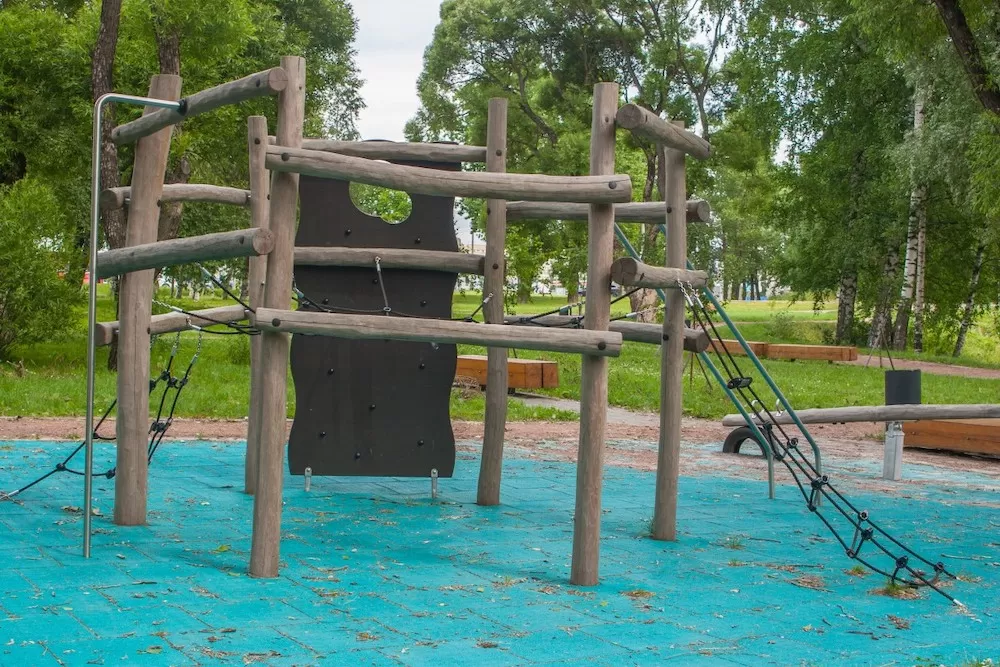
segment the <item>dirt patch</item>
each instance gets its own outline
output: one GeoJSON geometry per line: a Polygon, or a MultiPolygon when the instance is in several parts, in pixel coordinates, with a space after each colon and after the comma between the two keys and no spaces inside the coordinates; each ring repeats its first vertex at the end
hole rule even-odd
{"type": "MultiPolygon", "coordinates": [[[[766,466],[761,455],[725,455],[721,453],[721,443],[731,429],[724,427],[717,421],[686,418],[682,420],[683,452],[681,474],[692,475],[721,473],[754,479],[766,479],[766,466]]],[[[507,425],[505,446],[515,457],[541,460],[575,462],[579,435],[579,422],[512,422],[507,425]]],[[[873,424],[814,425],[811,430],[826,460],[836,461],[850,469],[854,465],[859,472],[882,460],[881,427],[873,424]]],[[[607,427],[606,465],[648,470],[656,470],[658,427],[610,423],[607,427]]],[[[83,418],[0,417],[0,440],[79,440],[83,433],[83,418]]],[[[168,436],[172,440],[240,440],[246,437],[246,420],[211,420],[175,419],[168,436]]],[[[907,463],[920,463],[960,472],[974,472],[1000,480],[1000,460],[983,459],[950,453],[907,449],[906,456],[907,463]]],[[[466,442],[458,447],[461,452],[477,454],[483,435],[483,423],[457,421],[453,423],[456,440],[466,442]]],[[[867,489],[900,492],[897,485],[874,478],[869,473],[861,483],[867,489]]],[[[776,479],[782,483],[791,481],[783,466],[776,464],[776,479]]],[[[114,420],[108,420],[102,429],[103,433],[114,433],[114,420]]]]}
{"type": "MultiPolygon", "coordinates": [[[[887,369],[895,368],[897,370],[920,370],[929,374],[988,379],[1000,379],[1000,369],[979,368],[966,366],[946,364],[935,362],[905,359],[893,359],[891,365],[886,357],[881,362],[881,367],[887,369]]],[[[870,361],[868,355],[859,355],[859,359],[852,361],[836,362],[851,365],[867,366],[876,368],[880,367],[880,360],[878,355],[871,357],[870,361]]]]}

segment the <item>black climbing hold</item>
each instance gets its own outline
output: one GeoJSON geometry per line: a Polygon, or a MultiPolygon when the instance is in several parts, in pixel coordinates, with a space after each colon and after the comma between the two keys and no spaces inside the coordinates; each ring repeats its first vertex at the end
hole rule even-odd
{"type": "Polygon", "coordinates": [[[349,236],[352,232],[353,231],[349,228],[345,230],[344,233],[345,236],[349,236]]]}
{"type": "Polygon", "coordinates": [[[289,153],[285,152],[284,151],[281,155],[282,162],[283,161],[287,161],[291,158],[290,157],[289,153]]]}
{"type": "Polygon", "coordinates": [[[369,410],[375,410],[376,406],[374,403],[373,403],[369,405],[369,410]]]}
{"type": "Polygon", "coordinates": [[[360,452],[356,452],[354,456],[355,460],[357,460],[361,458],[361,454],[360,452]]]}
{"type": "Polygon", "coordinates": [[[280,327],[282,321],[278,318],[273,318],[272,321],[272,326],[276,327],[280,327]]]}
{"type": "Polygon", "coordinates": [[[372,280],[372,284],[377,285],[379,284],[379,282],[377,278],[373,279],[372,280]]]}
{"type": "Polygon", "coordinates": [[[327,372],[328,375],[333,375],[336,369],[330,368],[327,372]]]}
{"type": "Polygon", "coordinates": [[[414,242],[416,243],[414,244],[419,244],[421,243],[421,239],[420,237],[416,237],[414,242]]]}
{"type": "Polygon", "coordinates": [[[607,346],[606,343],[602,341],[603,342],[599,342],[597,346],[599,350],[605,350],[607,346]]]}
{"type": "Polygon", "coordinates": [[[425,443],[425,441],[421,439],[417,441],[417,445],[419,446],[423,446],[425,443]]]}
{"type": "Polygon", "coordinates": [[[322,301],[322,304],[325,305],[329,304],[329,300],[328,298],[324,298],[322,301]]]}
{"type": "Polygon", "coordinates": [[[255,138],[254,140],[254,144],[257,145],[261,144],[260,143],[260,139],[259,138],[255,138]]]}
{"type": "Polygon", "coordinates": [[[427,305],[427,301],[425,300],[421,300],[420,305],[422,307],[426,307],[427,305]]]}
{"type": "Polygon", "coordinates": [[[609,183],[609,188],[612,189],[612,190],[617,188],[617,183],[613,181],[609,183]]]}
{"type": "Polygon", "coordinates": [[[420,370],[424,370],[426,368],[426,364],[422,363],[420,363],[418,367],[420,370]]]}
{"type": "Polygon", "coordinates": [[[492,267],[494,270],[498,270],[499,268],[499,264],[497,263],[493,263],[492,267]]]}
{"type": "Polygon", "coordinates": [[[319,437],[322,438],[326,437],[326,433],[325,431],[321,431],[319,434],[319,437]]]}

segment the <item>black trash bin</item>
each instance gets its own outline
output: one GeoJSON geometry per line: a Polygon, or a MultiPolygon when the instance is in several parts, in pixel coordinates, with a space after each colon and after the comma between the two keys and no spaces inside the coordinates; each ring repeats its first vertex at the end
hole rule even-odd
{"type": "Polygon", "coordinates": [[[885,374],[885,405],[921,404],[921,370],[887,370],[885,374]]]}

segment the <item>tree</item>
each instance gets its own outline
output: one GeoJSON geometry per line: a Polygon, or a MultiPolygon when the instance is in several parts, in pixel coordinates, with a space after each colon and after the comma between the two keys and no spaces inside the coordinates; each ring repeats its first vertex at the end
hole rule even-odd
{"type": "Polygon", "coordinates": [[[65,225],[55,191],[41,182],[27,177],[10,186],[0,186],[0,264],[5,268],[0,274],[0,359],[6,359],[15,344],[25,345],[52,338],[67,330],[74,322],[71,305],[80,298],[79,289],[64,276],[73,249],[66,246],[63,235],[65,225]]]}

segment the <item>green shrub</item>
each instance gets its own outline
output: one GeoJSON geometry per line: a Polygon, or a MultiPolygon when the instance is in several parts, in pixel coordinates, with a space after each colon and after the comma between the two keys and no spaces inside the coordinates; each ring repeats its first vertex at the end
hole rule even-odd
{"type": "Polygon", "coordinates": [[[67,273],[73,252],[66,248],[67,226],[59,201],[48,186],[33,179],[23,179],[12,186],[0,188],[0,359],[8,358],[14,345],[27,345],[56,338],[75,322],[73,307],[83,298],[79,282],[70,279],[67,273]]]}
{"type": "Polygon", "coordinates": [[[231,364],[239,366],[249,366],[250,362],[250,337],[241,335],[228,336],[229,339],[226,345],[226,358],[231,364]]]}
{"type": "Polygon", "coordinates": [[[794,339],[796,334],[796,324],[791,314],[784,310],[778,310],[773,314],[769,323],[767,332],[770,339],[777,340],[786,341],[794,339]]]}

